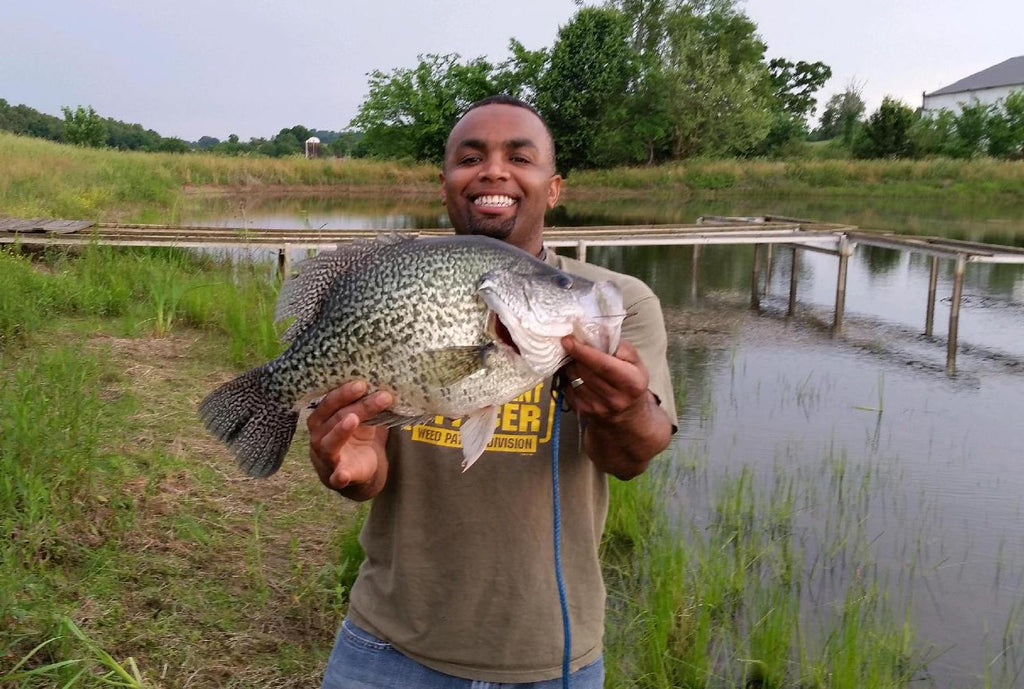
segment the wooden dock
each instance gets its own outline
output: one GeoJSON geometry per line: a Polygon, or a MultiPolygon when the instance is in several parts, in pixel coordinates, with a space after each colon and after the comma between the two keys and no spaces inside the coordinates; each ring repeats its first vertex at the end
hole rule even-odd
{"type": "MultiPolygon", "coordinates": [[[[924,334],[932,336],[939,260],[953,260],[955,264],[947,347],[947,370],[954,373],[964,272],[969,263],[1024,263],[1024,249],[972,242],[862,230],[853,226],[779,217],[706,217],[700,218],[696,224],[577,227],[546,227],[545,244],[556,247],[573,247],[581,260],[586,260],[588,246],[694,245],[694,280],[699,270],[700,248],[704,245],[742,244],[755,246],[751,286],[751,307],[759,308],[762,262],[770,274],[774,246],[784,245],[792,251],[788,316],[794,315],[797,303],[799,252],[803,251],[823,252],[837,257],[839,264],[833,325],[834,334],[843,331],[848,260],[857,244],[930,255],[932,259],[924,334]]],[[[70,220],[0,218],[0,244],[67,246],[95,244],[118,246],[171,246],[183,248],[260,249],[277,251],[279,271],[286,276],[290,269],[289,255],[292,250],[329,250],[342,243],[392,232],[384,229],[354,230],[188,227],[141,224],[98,223],[70,220]]],[[[439,228],[423,230],[399,230],[395,232],[425,236],[450,234],[450,229],[439,228]]]]}

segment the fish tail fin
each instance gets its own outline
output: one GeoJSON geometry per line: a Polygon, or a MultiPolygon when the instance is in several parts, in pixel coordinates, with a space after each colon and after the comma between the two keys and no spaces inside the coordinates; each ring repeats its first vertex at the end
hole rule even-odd
{"type": "Polygon", "coordinates": [[[299,417],[298,411],[274,398],[268,392],[266,383],[269,375],[266,365],[251,370],[221,386],[208,395],[199,406],[199,416],[208,430],[232,450],[240,468],[250,477],[267,477],[278,470],[290,446],[299,417]]]}

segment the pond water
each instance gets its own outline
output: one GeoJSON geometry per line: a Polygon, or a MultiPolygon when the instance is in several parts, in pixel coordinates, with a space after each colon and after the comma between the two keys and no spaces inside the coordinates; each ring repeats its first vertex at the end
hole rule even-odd
{"type": "MultiPolygon", "coordinates": [[[[836,258],[804,251],[800,257],[798,317],[785,319],[791,251],[777,248],[759,313],[749,310],[752,247],[704,247],[695,277],[692,247],[590,248],[587,260],[643,278],[660,296],[665,312],[680,420],[673,456],[685,465],[673,503],[681,518],[705,520],[715,485],[746,467],[767,486],[782,472],[833,479],[837,460],[871,480],[858,525],[870,553],[855,565],[872,567],[904,599],[920,645],[930,657],[922,685],[949,688],[1024,684],[1024,552],[1024,473],[1021,429],[1024,416],[1024,266],[968,265],[960,324],[960,349],[955,375],[945,373],[946,334],[953,262],[942,260],[933,338],[923,337],[930,257],[859,246],[849,265],[845,335],[833,338],[829,331],[835,294],[836,258]]],[[[848,223],[863,227],[1024,246],[1024,208],[943,200],[911,206],[899,200],[815,199],[707,199],[683,204],[663,199],[572,200],[550,216],[549,225],[692,222],[700,215],[778,215],[848,223]]],[[[447,225],[444,210],[434,198],[410,197],[391,199],[206,199],[184,213],[186,223],[264,227],[423,228],[447,225]]],[[[809,529],[820,519],[820,506],[807,505],[799,517],[809,529]]],[[[839,578],[855,575],[856,566],[847,561],[839,578]]],[[[817,594],[827,596],[831,586],[822,579],[817,594]]],[[[814,582],[807,594],[814,605],[814,582]]]]}

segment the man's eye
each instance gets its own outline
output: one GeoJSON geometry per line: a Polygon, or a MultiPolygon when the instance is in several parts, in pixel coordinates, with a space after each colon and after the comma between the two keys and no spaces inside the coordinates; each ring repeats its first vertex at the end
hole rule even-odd
{"type": "Polygon", "coordinates": [[[530,162],[529,158],[519,155],[515,155],[510,158],[512,162],[526,164],[530,162]]]}
{"type": "Polygon", "coordinates": [[[457,161],[461,165],[474,164],[480,161],[480,157],[476,155],[469,155],[461,158],[457,161]]]}

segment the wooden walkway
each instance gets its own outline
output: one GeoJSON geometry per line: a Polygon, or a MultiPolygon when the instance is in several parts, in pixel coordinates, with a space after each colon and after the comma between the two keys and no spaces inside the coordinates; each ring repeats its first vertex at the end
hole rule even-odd
{"type": "MultiPolygon", "coordinates": [[[[806,250],[835,255],[839,261],[833,331],[841,334],[843,326],[848,261],[857,244],[930,255],[932,259],[924,334],[932,336],[939,260],[955,261],[947,351],[947,370],[954,373],[964,272],[969,263],[1014,263],[1024,265],[1024,249],[933,237],[912,236],[862,230],[853,226],[779,217],[706,217],[700,218],[696,224],[577,227],[546,227],[545,244],[556,247],[574,247],[580,260],[586,260],[588,246],[694,245],[693,274],[697,280],[702,245],[742,244],[755,246],[751,287],[751,307],[759,308],[762,263],[770,274],[774,246],[785,245],[792,251],[788,316],[794,315],[797,301],[799,254],[806,250]]],[[[344,242],[377,236],[390,230],[377,229],[359,230],[187,227],[139,224],[92,223],[88,221],[70,220],[0,218],[0,244],[67,246],[94,244],[118,246],[171,246],[185,248],[266,249],[277,250],[279,271],[286,276],[290,269],[289,258],[291,250],[329,250],[344,242]]],[[[439,228],[422,230],[399,230],[395,232],[426,236],[450,234],[450,229],[439,228]]]]}

